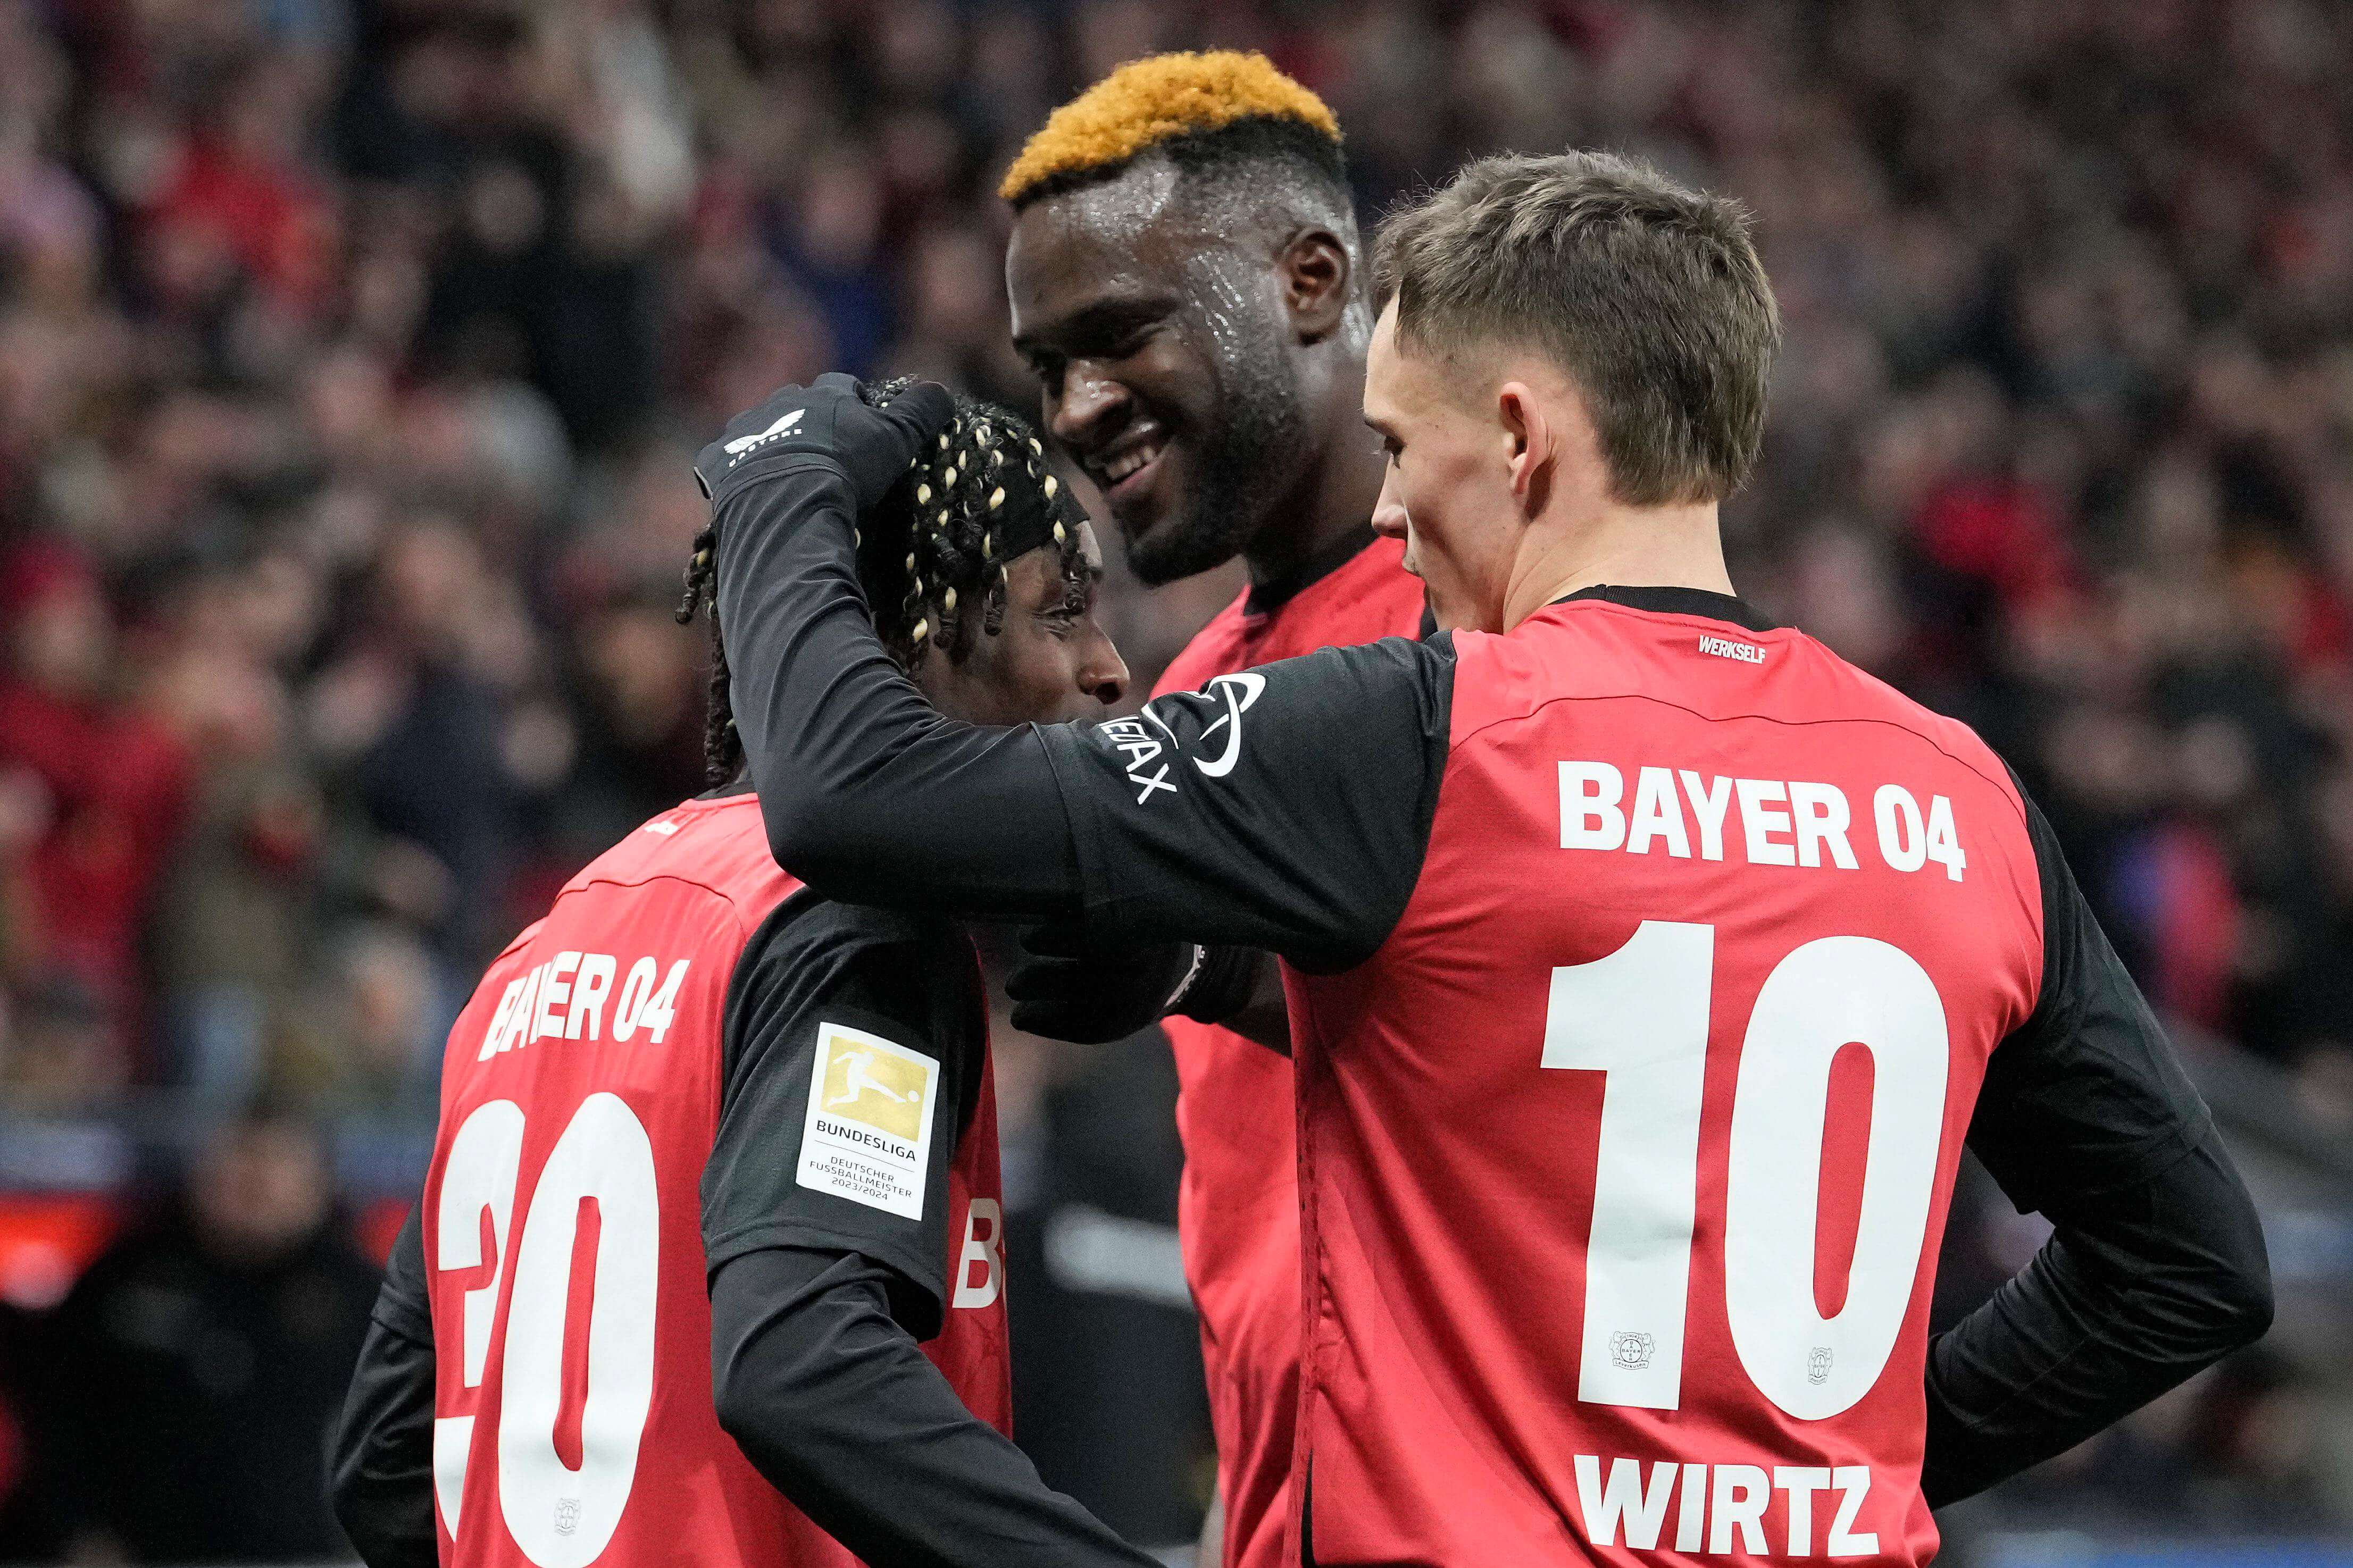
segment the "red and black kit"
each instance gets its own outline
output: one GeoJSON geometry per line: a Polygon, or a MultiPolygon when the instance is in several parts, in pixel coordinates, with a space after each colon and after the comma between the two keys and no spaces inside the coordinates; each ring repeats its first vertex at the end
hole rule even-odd
{"type": "Polygon", "coordinates": [[[2012,775],[1981,742],[1734,598],[1683,589],[1589,589],[1543,609],[1508,634],[1394,637],[1224,674],[1103,726],[981,730],[934,713],[875,642],[850,568],[850,489],[828,453],[803,448],[733,474],[718,489],[720,606],[736,663],[736,708],[775,849],[820,887],[879,901],[1080,923],[1098,941],[1256,945],[1286,960],[1297,1079],[1303,1325],[1291,1541],[1315,1563],[1615,1563],[1813,1557],[1925,1563],[1937,1542],[1929,1510],[2073,1444],[2261,1330],[2269,1310],[2260,1230],[2203,1108],[2012,775]],[[1964,1144],[2056,1234],[2016,1281],[1932,1345],[1926,1318],[1937,1245],[1964,1144]]]}

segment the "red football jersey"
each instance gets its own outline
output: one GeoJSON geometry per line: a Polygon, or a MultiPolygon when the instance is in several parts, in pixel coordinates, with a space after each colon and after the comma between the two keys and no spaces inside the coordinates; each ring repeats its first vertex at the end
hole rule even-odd
{"type": "Polygon", "coordinates": [[[2042,896],[2022,802],[2004,766],[1967,727],[1925,710],[1799,634],[1583,598],[1546,607],[1505,637],[1458,632],[1448,744],[1419,878],[1400,918],[1369,961],[1330,975],[1289,973],[1299,1101],[1310,1339],[1299,1423],[1314,1559],[1324,1563],[1733,1563],[1796,1557],[1924,1563],[1937,1536],[1919,1490],[1929,1289],[1951,1187],[1989,1053],[2034,1009],[2042,964],[2042,896]]]}
{"type": "MultiPolygon", "coordinates": [[[[452,1030],[445,1060],[440,1125],[421,1210],[437,1368],[433,1468],[445,1563],[491,1568],[694,1564],[847,1568],[854,1559],[789,1505],[747,1462],[715,1416],[700,1187],[722,1113],[723,1021],[731,978],[754,931],[800,886],[774,864],[753,796],[689,802],[649,821],[570,880],[550,911],[494,962],[452,1030]]],[[[948,1277],[956,1300],[926,1351],[976,1415],[1009,1430],[1010,1388],[1001,1279],[997,1139],[984,1046],[976,1104],[948,1167],[948,1277]]],[[[798,1126],[777,1128],[778,1161],[802,1160],[801,1185],[828,1192],[861,1183],[873,1206],[921,1202],[922,1153],[894,1164],[887,1144],[923,1144],[938,1120],[915,1118],[924,1060],[849,1027],[818,1046],[818,1083],[845,1089],[830,1142],[798,1126]],[[886,1150],[863,1161],[849,1139],[886,1150]]]]}
{"type": "MultiPolygon", "coordinates": [[[[1165,1021],[1178,1077],[1177,1123],[1187,1157],[1179,1189],[1178,1227],[1186,1271],[1200,1320],[1203,1355],[1226,1518],[1223,1560],[1228,1568],[1275,1568],[1284,1558],[1301,1336],[1299,1223],[1291,1064],[1281,1056],[1228,1029],[1174,1016],[1165,1021]]],[[[1402,542],[1376,538],[1342,563],[1271,606],[1246,590],[1202,628],[1166,670],[1154,695],[1195,689],[1216,677],[1315,650],[1419,633],[1426,612],[1422,584],[1401,567],[1402,542]]]]}

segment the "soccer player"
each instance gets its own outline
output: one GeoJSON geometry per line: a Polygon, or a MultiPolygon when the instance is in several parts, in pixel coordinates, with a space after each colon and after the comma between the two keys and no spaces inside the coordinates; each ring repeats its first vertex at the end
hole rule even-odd
{"type": "MultiPolygon", "coordinates": [[[[1423,630],[1422,585],[1401,567],[1402,542],[1377,537],[1369,523],[1384,466],[1359,413],[1373,313],[1335,121],[1324,102],[1257,54],[1164,55],[1124,65],[1051,116],[1008,170],[1000,192],[1017,213],[1006,258],[1014,342],[1040,381],[1045,426],[1100,485],[1138,577],[1156,585],[1243,557],[1250,583],[1167,668],[1158,695],[1282,658],[1423,630]]],[[[1223,1510],[1222,1561],[1231,1568],[1272,1568],[1282,1560],[1301,1344],[1298,1207],[1290,1062],[1232,1029],[1175,1015],[1165,1021],[1178,1076],[1177,1122],[1186,1151],[1177,1219],[1187,1279],[1198,1310],[1223,1510]]],[[[1169,989],[1148,965],[1047,958],[1023,965],[1009,980],[1018,1026],[1064,1038],[1113,1038],[1148,1023],[1169,989]]],[[[1265,977],[1275,1034],[1281,1038],[1281,986],[1265,977]]]]}
{"type": "MultiPolygon", "coordinates": [[[[1081,922],[1103,940],[1250,944],[1286,959],[1298,1100],[1306,1322],[1293,1539],[1314,1563],[1628,1563],[1802,1557],[1925,1563],[1937,1542],[1931,1510],[2073,1444],[2264,1330],[2272,1309],[2260,1227],[2209,1118],[2012,775],[1967,727],[1925,710],[1731,593],[1715,515],[1757,455],[1778,318],[1738,211],[1620,158],[1572,154],[1482,161],[1390,223],[1364,407],[1389,456],[1377,525],[1399,534],[1449,635],[1327,650],[1226,677],[1097,728],[977,729],[935,714],[882,655],[859,599],[839,486],[705,449],[744,741],[775,850],[818,886],[899,902],[1081,922]],[[1965,1140],[2018,1204],[2050,1216],[2055,1234],[2025,1271],[1931,1348],[1926,1325],[1936,1248],[1965,1140]]],[[[730,432],[759,428],[827,396],[788,388],[730,432]]],[[[1197,948],[1180,1002],[1223,968],[1197,948]]]]}
{"type": "MultiPolygon", "coordinates": [[[[715,790],[653,818],[581,872],[492,965],[449,1036],[439,1131],[421,1206],[399,1238],[334,1447],[338,1515],[370,1564],[578,1567],[588,1563],[845,1568],[848,1563],[1134,1565],[1149,1563],[1069,1499],[1050,1491],[1012,1444],[994,1095],[976,960],[965,936],[935,915],[858,909],[814,894],[774,863],[745,786],[716,629],[711,743],[715,790]]],[[[820,460],[845,512],[871,507],[858,565],[878,647],[944,710],[997,723],[1064,717],[1118,699],[1127,673],[1091,615],[1100,563],[1090,531],[1023,422],[927,387],[876,408],[850,396],[816,420],[779,419],[733,442],[733,456],[781,468],[820,460]],[[809,454],[853,447],[867,456],[845,469],[809,454]]],[[[704,539],[682,614],[709,596],[711,553],[704,539]]]]}

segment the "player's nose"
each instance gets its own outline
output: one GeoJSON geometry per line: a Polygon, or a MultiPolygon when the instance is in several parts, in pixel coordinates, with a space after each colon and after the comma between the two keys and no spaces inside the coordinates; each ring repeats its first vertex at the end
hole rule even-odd
{"type": "Polygon", "coordinates": [[[1371,525],[1377,533],[1385,538],[1403,539],[1407,534],[1408,514],[1404,501],[1398,490],[1395,466],[1392,462],[1384,477],[1384,482],[1371,517],[1371,525]]]}
{"type": "Polygon", "coordinates": [[[1083,360],[1066,366],[1060,393],[1049,410],[1049,428],[1056,439],[1082,456],[1112,434],[1133,401],[1126,386],[1083,360]]]}
{"type": "Polygon", "coordinates": [[[1077,667],[1079,689],[1105,706],[1114,705],[1122,699],[1131,680],[1131,674],[1117,648],[1106,633],[1090,618],[1085,625],[1077,667]]]}

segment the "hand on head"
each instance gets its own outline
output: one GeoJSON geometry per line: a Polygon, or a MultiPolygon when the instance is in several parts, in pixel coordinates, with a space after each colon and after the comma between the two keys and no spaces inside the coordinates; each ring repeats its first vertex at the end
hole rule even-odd
{"type": "Polygon", "coordinates": [[[733,419],[720,437],[699,452],[693,472],[705,495],[716,502],[723,492],[781,460],[815,456],[830,460],[849,479],[860,512],[878,503],[931,441],[936,441],[955,417],[955,399],[946,387],[932,382],[913,382],[885,405],[871,405],[862,397],[858,381],[843,373],[827,373],[807,387],[787,384],[754,409],[733,419]]]}
{"type": "MultiPolygon", "coordinates": [[[[943,712],[975,722],[1010,724],[1084,717],[1120,699],[1128,671],[1092,615],[1102,562],[1084,512],[1050,468],[1039,435],[1017,415],[919,381],[868,385],[832,373],[807,387],[786,386],[736,420],[698,457],[696,475],[717,506],[743,487],[813,459],[847,475],[859,527],[855,543],[858,577],[883,647],[943,712]]],[[[681,618],[688,618],[715,589],[716,524],[698,542],[681,618]]],[[[731,767],[734,753],[725,734],[712,731],[713,773],[731,767]]],[[[716,658],[712,713],[723,713],[725,678],[716,658]]]]}

